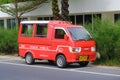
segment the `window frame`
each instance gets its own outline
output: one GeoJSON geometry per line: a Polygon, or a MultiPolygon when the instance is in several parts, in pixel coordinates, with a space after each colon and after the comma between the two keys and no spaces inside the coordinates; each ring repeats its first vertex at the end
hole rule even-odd
{"type": "Polygon", "coordinates": [[[38,23],[36,24],[35,33],[35,37],[38,38],[47,38],[48,34],[47,36],[48,32],[48,24],[44,23],[40,24],[38,23]],[[41,32],[43,31],[40,32],[42,33],[37,34],[37,32],[38,28],[37,30],[38,27],[41,28],[41,31],[42,29],[45,31],[41,32]],[[41,24],[43,26],[40,26],[41,24]],[[38,24],[39,26],[37,26],[38,24]],[[44,25],[45,25],[45,26],[44,27],[44,25]],[[44,29],[45,29],[46,30],[44,30],[44,29]]]}
{"type": "Polygon", "coordinates": [[[33,31],[34,31],[34,24],[22,24],[21,35],[22,37],[32,37],[33,36],[33,31]],[[28,25],[30,25],[30,28],[29,29],[31,30],[30,33],[28,32],[28,27],[29,27],[28,25]],[[24,28],[23,27],[26,27],[27,30],[25,30],[23,31],[24,28]],[[25,25],[25,26],[24,26],[25,25]],[[30,28],[31,28],[31,29],[30,28]]]}
{"type": "Polygon", "coordinates": [[[67,36],[67,31],[64,29],[66,28],[56,27],[54,29],[54,39],[64,40],[64,37],[62,38],[55,38],[56,35],[55,34],[56,29],[60,29],[64,31],[65,32],[64,36],[66,33],[67,36]]]}

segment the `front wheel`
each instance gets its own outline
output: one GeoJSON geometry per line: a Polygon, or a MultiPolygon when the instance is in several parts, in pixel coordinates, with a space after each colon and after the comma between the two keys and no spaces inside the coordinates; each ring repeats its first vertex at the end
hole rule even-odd
{"type": "Polygon", "coordinates": [[[89,62],[90,61],[82,61],[84,62],[79,62],[80,66],[83,67],[87,66],[89,62]]]}
{"type": "Polygon", "coordinates": [[[65,56],[61,55],[58,55],[56,59],[56,64],[59,68],[63,68],[67,66],[67,64],[65,56]]]}
{"type": "Polygon", "coordinates": [[[25,62],[30,65],[34,63],[35,59],[33,58],[32,54],[28,53],[27,55],[26,53],[25,62]]]}

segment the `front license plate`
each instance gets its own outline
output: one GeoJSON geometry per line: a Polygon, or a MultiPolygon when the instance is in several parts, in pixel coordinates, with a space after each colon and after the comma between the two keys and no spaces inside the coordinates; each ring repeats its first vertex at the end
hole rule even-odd
{"type": "Polygon", "coordinates": [[[88,56],[80,56],[79,61],[87,61],[88,56]]]}

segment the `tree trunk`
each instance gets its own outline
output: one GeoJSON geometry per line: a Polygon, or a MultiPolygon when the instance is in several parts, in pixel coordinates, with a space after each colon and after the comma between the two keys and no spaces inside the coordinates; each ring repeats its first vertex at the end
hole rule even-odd
{"type": "Polygon", "coordinates": [[[69,21],[69,12],[68,8],[69,6],[68,1],[70,0],[62,0],[61,3],[62,7],[61,5],[61,14],[62,20],[69,21]]]}
{"type": "Polygon", "coordinates": [[[60,20],[61,18],[59,13],[58,0],[52,0],[52,5],[53,17],[54,20],[60,20]]]}
{"type": "Polygon", "coordinates": [[[14,0],[15,12],[16,12],[15,15],[16,27],[17,29],[19,25],[19,21],[18,10],[18,0],[14,0]]]}

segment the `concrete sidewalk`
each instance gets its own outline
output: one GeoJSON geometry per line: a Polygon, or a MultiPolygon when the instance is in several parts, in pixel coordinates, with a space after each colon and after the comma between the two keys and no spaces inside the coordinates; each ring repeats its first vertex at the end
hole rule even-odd
{"type": "Polygon", "coordinates": [[[14,60],[19,59],[20,59],[22,58],[17,55],[0,55],[0,59],[14,59],[12,60],[16,59],[14,60]]]}

